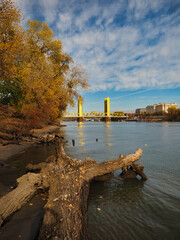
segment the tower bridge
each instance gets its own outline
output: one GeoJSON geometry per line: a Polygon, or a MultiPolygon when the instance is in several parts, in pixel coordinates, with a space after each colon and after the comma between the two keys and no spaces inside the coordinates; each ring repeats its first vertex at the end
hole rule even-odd
{"type": "Polygon", "coordinates": [[[84,113],[83,110],[82,105],[83,107],[83,101],[82,97],[79,97],[78,100],[78,112],[76,113],[65,113],[63,114],[63,118],[64,120],[71,119],[77,119],[77,121],[84,121],[88,118],[93,119],[97,119],[95,118],[101,119],[104,121],[111,121],[111,119],[126,119],[126,117],[123,112],[118,112],[110,113],[110,98],[108,97],[104,99],[104,112],[93,112],[95,111],[88,113],[84,113]]]}

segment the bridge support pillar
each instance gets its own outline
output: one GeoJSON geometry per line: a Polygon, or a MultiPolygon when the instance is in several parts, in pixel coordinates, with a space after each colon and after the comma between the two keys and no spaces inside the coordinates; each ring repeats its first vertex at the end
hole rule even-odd
{"type": "Polygon", "coordinates": [[[105,122],[110,122],[111,120],[111,118],[110,117],[106,117],[105,120],[105,122]]]}
{"type": "Polygon", "coordinates": [[[85,122],[86,121],[84,117],[78,117],[77,120],[77,122],[85,122]]]}
{"type": "Polygon", "coordinates": [[[111,117],[107,117],[103,118],[103,121],[106,122],[111,122],[111,117]]]}

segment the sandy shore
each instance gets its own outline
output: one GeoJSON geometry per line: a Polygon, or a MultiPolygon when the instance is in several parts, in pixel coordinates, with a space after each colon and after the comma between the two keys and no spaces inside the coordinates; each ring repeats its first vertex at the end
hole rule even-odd
{"type": "Polygon", "coordinates": [[[28,142],[21,142],[18,144],[11,144],[3,146],[1,143],[0,147],[0,162],[4,162],[5,161],[10,157],[14,155],[19,154],[25,150],[26,149],[35,144],[37,144],[39,138],[46,134],[52,134],[52,133],[60,128],[60,126],[52,125],[48,126],[47,126],[41,129],[35,129],[31,130],[31,132],[34,136],[38,137],[32,141],[32,140],[28,142]]]}
{"type": "Polygon", "coordinates": [[[35,144],[34,142],[25,142],[23,143],[18,144],[20,145],[15,144],[5,145],[7,146],[0,145],[0,162],[5,161],[10,157],[14,155],[19,154],[29,147],[35,144]]]}

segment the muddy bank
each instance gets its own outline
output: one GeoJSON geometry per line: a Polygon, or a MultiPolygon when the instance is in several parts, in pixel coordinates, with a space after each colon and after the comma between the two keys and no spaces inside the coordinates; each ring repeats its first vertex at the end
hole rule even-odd
{"type": "Polygon", "coordinates": [[[0,167],[6,166],[5,165],[5,161],[9,158],[13,156],[13,155],[20,154],[26,149],[36,144],[47,143],[53,142],[55,135],[61,135],[60,128],[62,127],[59,123],[59,127],[58,125],[50,125],[40,129],[32,129],[30,132],[30,136],[26,138],[26,141],[20,141],[14,142],[10,141],[5,143],[1,143],[0,146],[0,167]]]}
{"type": "Polygon", "coordinates": [[[15,144],[10,142],[7,144],[0,144],[0,197],[1,197],[8,192],[12,190],[13,186],[15,186],[16,182],[16,178],[20,177],[21,175],[25,174],[25,168],[28,163],[32,163],[36,164],[43,161],[47,158],[47,148],[51,150],[48,151],[54,154],[54,148],[53,144],[55,136],[61,136],[61,124],[58,125],[49,125],[43,128],[39,129],[35,129],[31,130],[31,136],[25,141],[19,141],[15,144]]]}
{"type": "MultiPolygon", "coordinates": [[[[16,179],[20,177],[24,174],[26,174],[26,166],[28,163],[37,164],[44,161],[48,156],[48,154],[55,154],[54,144],[53,144],[55,136],[61,136],[61,127],[59,119],[52,125],[47,125],[37,129],[32,129],[32,128],[25,119],[23,115],[17,112],[13,107],[0,105],[0,198],[12,191],[16,188],[16,179]]],[[[39,232],[40,225],[43,217],[44,212],[43,207],[46,202],[46,195],[41,192],[36,195],[18,211],[16,212],[8,218],[0,229],[0,239],[8,240],[17,239],[30,240],[35,239],[39,232]]]]}
{"type": "Polygon", "coordinates": [[[3,146],[1,143],[0,148],[0,166],[3,166],[3,162],[4,162],[9,158],[14,155],[19,154],[20,154],[26,149],[36,143],[32,142],[25,142],[23,143],[19,143],[18,145],[16,144],[7,145],[3,146]]]}
{"type": "MultiPolygon", "coordinates": [[[[55,154],[55,148],[53,142],[53,138],[57,135],[61,135],[61,126],[54,125],[50,125],[40,129],[35,129],[31,130],[32,137],[28,141],[24,142],[19,142],[16,144],[10,144],[0,145],[0,198],[9,192],[13,190],[16,185],[16,179],[26,173],[26,169],[25,168],[28,163],[36,163],[43,162],[47,158],[48,154],[55,154]]],[[[0,229],[0,238],[6,240],[17,239],[30,240],[35,239],[39,232],[40,225],[43,217],[44,213],[43,207],[46,202],[46,196],[44,193],[40,193],[31,200],[18,211],[9,218],[0,229]]]]}

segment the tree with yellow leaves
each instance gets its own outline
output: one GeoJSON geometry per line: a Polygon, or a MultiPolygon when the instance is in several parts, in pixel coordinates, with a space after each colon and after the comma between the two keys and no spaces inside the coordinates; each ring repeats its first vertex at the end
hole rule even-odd
{"type": "Polygon", "coordinates": [[[0,7],[0,11],[4,14],[2,16],[3,22],[1,23],[3,27],[1,31],[0,53],[2,57],[2,60],[0,64],[0,81],[1,91],[0,100],[10,104],[13,104],[34,124],[50,122],[56,118],[61,116],[68,104],[73,105],[74,101],[74,98],[79,96],[79,88],[88,88],[87,79],[88,81],[87,75],[83,69],[75,64],[69,54],[68,54],[63,51],[62,42],[59,40],[54,38],[54,32],[49,28],[47,24],[36,20],[29,20],[27,23],[27,31],[23,30],[20,24],[20,13],[12,2],[7,0],[4,0],[0,7]],[[13,91],[15,85],[17,99],[13,91]],[[7,36],[6,31],[10,36],[4,39],[3,35],[7,36]],[[13,31],[12,40],[10,32],[13,31]],[[13,53],[11,58],[9,52],[13,53]],[[11,15],[15,17],[12,18],[8,17],[11,15]],[[5,44],[8,46],[5,49],[5,44]]]}
{"type": "Polygon", "coordinates": [[[21,97],[21,93],[19,87],[19,82],[18,73],[21,62],[22,56],[24,53],[23,39],[24,35],[23,29],[20,22],[21,14],[19,10],[17,9],[12,1],[3,0],[0,4],[0,92],[1,102],[6,103],[14,104],[18,104],[17,103],[21,97]]]}

